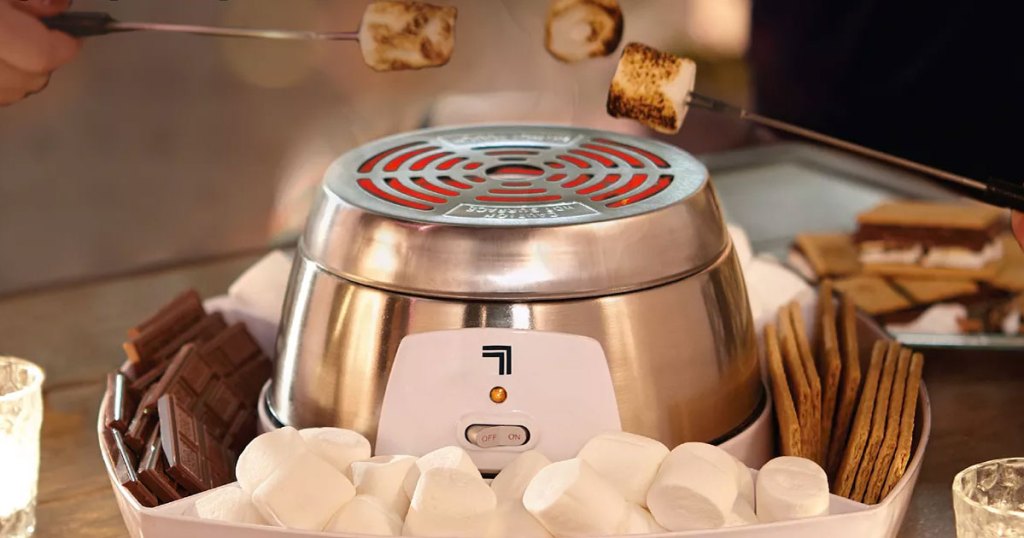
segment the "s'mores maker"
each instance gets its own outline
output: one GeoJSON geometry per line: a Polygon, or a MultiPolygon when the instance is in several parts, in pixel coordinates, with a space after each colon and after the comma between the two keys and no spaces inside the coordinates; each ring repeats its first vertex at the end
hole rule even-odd
{"type": "Polygon", "coordinates": [[[763,395],[753,326],[741,272],[705,167],[683,150],[658,142],[599,131],[547,126],[478,126],[413,132],[380,140],[348,152],[330,167],[298,247],[279,331],[276,371],[262,404],[270,422],[294,427],[337,426],[360,431],[384,454],[419,454],[453,443],[467,449],[481,469],[499,469],[519,452],[535,448],[552,458],[569,458],[596,432],[619,428],[676,445],[687,440],[724,441],[739,431],[762,411],[763,395]]]}

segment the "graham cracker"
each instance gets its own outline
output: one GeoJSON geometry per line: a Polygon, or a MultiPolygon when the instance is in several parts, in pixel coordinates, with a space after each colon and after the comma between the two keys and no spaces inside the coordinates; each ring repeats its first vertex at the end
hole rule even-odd
{"type": "Polygon", "coordinates": [[[775,416],[778,424],[779,440],[781,455],[802,457],[801,434],[798,417],[784,370],[783,361],[776,329],[773,324],[769,323],[764,326],[764,337],[766,352],[766,359],[772,393],[775,416]]]}
{"type": "Polygon", "coordinates": [[[906,201],[894,201],[881,204],[857,216],[858,224],[865,225],[921,228],[939,228],[973,230],[986,230],[1000,222],[1006,216],[1003,210],[985,204],[950,202],[906,201]]]}
{"type": "Polygon", "coordinates": [[[899,355],[901,351],[900,345],[893,341],[889,343],[877,389],[869,436],[863,454],[862,460],[855,478],[853,489],[849,498],[859,502],[864,502],[864,498],[873,468],[874,468],[885,433],[889,402],[899,355]]]}
{"type": "Polygon", "coordinates": [[[1003,252],[1003,257],[1001,265],[996,273],[988,282],[991,286],[1001,290],[1013,292],[1024,292],[1024,252],[1011,234],[1004,234],[998,239],[1002,242],[1003,252]]]}
{"type": "Polygon", "coordinates": [[[819,277],[836,277],[856,274],[861,271],[858,249],[851,235],[846,233],[808,234],[804,233],[796,236],[794,243],[796,247],[819,277]]]}
{"type": "Polygon", "coordinates": [[[923,369],[924,358],[921,353],[914,353],[911,358],[904,395],[904,400],[901,412],[898,441],[885,483],[880,494],[880,498],[885,498],[892,490],[902,477],[906,469],[910,456],[914,427],[916,409],[923,369]]]}
{"type": "Polygon", "coordinates": [[[819,337],[818,370],[821,376],[822,397],[821,418],[821,459],[820,463],[823,467],[827,465],[839,386],[840,382],[842,365],[837,334],[835,306],[832,295],[832,283],[826,279],[819,288],[819,337]]]}
{"type": "Polygon", "coordinates": [[[853,488],[856,475],[863,456],[864,449],[867,444],[878,384],[887,347],[886,341],[880,340],[875,343],[859,401],[842,458],[832,485],[834,494],[849,498],[853,488]]]}
{"type": "Polygon", "coordinates": [[[778,309],[779,337],[784,364],[791,391],[795,402],[799,420],[801,435],[802,458],[814,459],[819,441],[818,436],[820,432],[818,422],[814,420],[814,410],[816,406],[802,356],[799,350],[793,330],[792,321],[788,311],[788,307],[784,306],[778,309]]]}
{"type": "Polygon", "coordinates": [[[873,316],[890,313],[906,309],[914,305],[894,288],[885,280],[876,276],[860,275],[834,280],[834,287],[843,295],[853,301],[856,306],[873,316]]]}
{"type": "Polygon", "coordinates": [[[898,439],[907,380],[908,368],[912,353],[910,349],[904,348],[900,352],[890,395],[883,439],[869,479],[863,500],[867,504],[876,504],[880,499],[881,490],[884,486],[895,451],[898,439]]]}
{"type": "Polygon", "coordinates": [[[914,303],[924,305],[937,303],[945,300],[978,294],[979,290],[978,284],[972,280],[946,279],[895,278],[892,282],[896,288],[910,298],[914,303]]]}
{"type": "Polygon", "coordinates": [[[802,309],[799,303],[795,301],[791,301],[788,306],[790,320],[806,378],[811,392],[811,421],[816,433],[816,443],[810,447],[812,453],[806,456],[820,465],[824,465],[824,456],[822,452],[821,424],[822,406],[822,391],[819,373],[816,367],[816,360],[812,352],[807,333],[807,326],[802,313],[802,309]]]}
{"type": "Polygon", "coordinates": [[[861,369],[855,307],[852,301],[844,298],[840,304],[840,314],[839,327],[842,365],[839,391],[837,395],[837,407],[833,423],[827,463],[828,476],[834,481],[846,447],[851,423],[857,404],[861,381],[861,369]]]}
{"type": "Polygon", "coordinates": [[[995,261],[977,269],[965,269],[934,267],[925,267],[918,265],[896,264],[885,264],[869,263],[863,264],[863,270],[865,274],[892,277],[904,277],[911,278],[975,280],[991,280],[996,277],[1002,264],[1002,261],[995,261]]]}

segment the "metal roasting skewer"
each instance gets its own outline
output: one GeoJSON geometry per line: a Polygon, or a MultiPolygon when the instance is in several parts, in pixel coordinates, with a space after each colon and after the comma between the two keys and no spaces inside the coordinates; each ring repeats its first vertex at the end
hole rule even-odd
{"type": "Polygon", "coordinates": [[[876,150],[795,125],[758,114],[705,95],[690,92],[688,105],[733,116],[756,124],[811,140],[816,142],[932,177],[947,183],[953,183],[962,190],[987,203],[1024,211],[1024,186],[996,180],[989,183],[970,178],[876,150]]]}
{"type": "Polygon", "coordinates": [[[107,13],[97,12],[71,12],[42,20],[48,28],[62,31],[76,37],[86,37],[137,31],[147,31],[168,32],[221,37],[252,38],[282,40],[329,40],[358,41],[358,31],[342,32],[293,31],[273,29],[255,29],[194,25],[119,21],[107,13]]]}

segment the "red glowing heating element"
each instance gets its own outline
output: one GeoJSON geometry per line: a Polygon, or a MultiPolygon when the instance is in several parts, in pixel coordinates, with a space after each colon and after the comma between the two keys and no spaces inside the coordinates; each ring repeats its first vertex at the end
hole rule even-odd
{"type": "Polygon", "coordinates": [[[424,212],[442,211],[462,203],[479,203],[516,206],[573,202],[613,209],[625,207],[651,198],[669,187],[675,177],[668,171],[669,163],[657,154],[634,145],[606,138],[587,139],[577,146],[556,148],[541,146],[490,146],[458,151],[421,141],[402,144],[382,151],[366,159],[357,170],[362,174],[355,183],[368,195],[391,204],[424,212]]]}

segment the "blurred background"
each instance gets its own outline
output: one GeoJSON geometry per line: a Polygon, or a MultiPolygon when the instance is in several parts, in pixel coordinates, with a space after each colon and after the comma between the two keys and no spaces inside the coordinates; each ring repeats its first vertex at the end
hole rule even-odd
{"type": "MultiPolygon", "coordinates": [[[[258,250],[291,242],[303,224],[310,199],[328,163],[348,149],[383,135],[426,126],[495,121],[551,122],[639,133],[637,125],[606,116],[604,98],[619,55],[570,65],[557,62],[542,47],[547,0],[453,0],[459,11],[456,52],[446,68],[413,72],[375,73],[365,66],[354,43],[310,44],[217,39],[178,35],[128,34],[89,39],[78,61],[56,73],[48,90],[0,113],[0,296],[46,286],[107,277],[186,262],[258,250]]],[[[698,89],[742,105],[749,102],[749,76],[743,60],[749,41],[751,0],[621,0],[626,19],[624,42],[635,40],[696,59],[699,72],[698,89]]],[[[104,10],[123,20],[331,30],[355,30],[366,2],[351,0],[184,0],[175,2],[75,0],[74,10],[104,10]]],[[[693,110],[681,134],[669,140],[692,152],[703,153],[742,145],[750,134],[744,125],[693,110]]]]}

